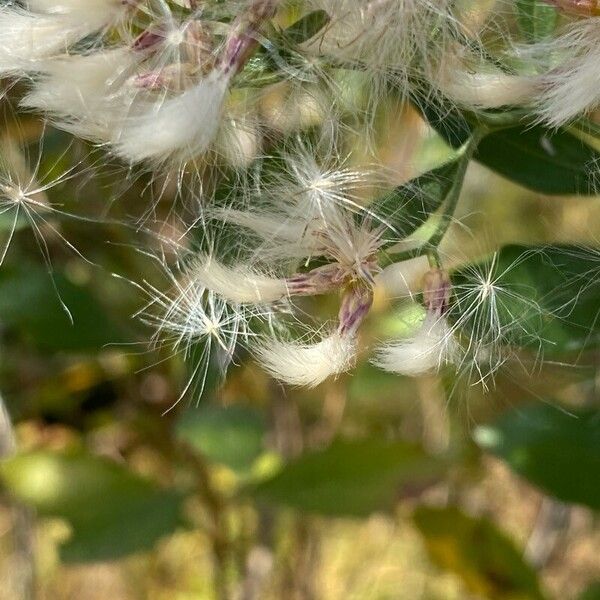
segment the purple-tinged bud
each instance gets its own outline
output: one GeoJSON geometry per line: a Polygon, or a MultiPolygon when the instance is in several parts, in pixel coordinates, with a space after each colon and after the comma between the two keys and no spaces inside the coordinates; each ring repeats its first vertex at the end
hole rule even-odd
{"type": "Polygon", "coordinates": [[[166,35],[164,30],[156,29],[151,30],[147,30],[141,33],[134,41],[132,45],[133,50],[142,51],[150,49],[159,44],[162,44],[165,40],[166,35]]]}
{"type": "Polygon", "coordinates": [[[287,279],[286,281],[288,289],[290,295],[317,295],[330,293],[341,287],[344,283],[346,272],[338,263],[332,263],[314,269],[306,273],[299,273],[287,279]]]}
{"type": "Polygon", "coordinates": [[[360,326],[371,308],[373,301],[373,291],[371,287],[363,284],[358,284],[349,287],[342,297],[342,301],[338,316],[339,320],[338,333],[343,336],[352,336],[356,334],[360,326]]]}
{"type": "Polygon", "coordinates": [[[257,43],[256,34],[264,22],[274,16],[279,0],[254,0],[246,12],[239,16],[233,24],[232,31],[226,43],[225,51],[221,63],[222,70],[226,73],[236,73],[241,70],[256,47],[257,43]]]}
{"type": "Polygon", "coordinates": [[[154,90],[159,89],[165,86],[165,81],[162,70],[156,70],[132,76],[131,83],[136,87],[149,90],[154,90]]]}
{"type": "Polygon", "coordinates": [[[446,314],[449,309],[452,290],[452,285],[448,273],[441,269],[432,269],[425,274],[423,278],[423,300],[426,308],[429,313],[439,316],[446,314]]]}
{"type": "Polygon", "coordinates": [[[194,73],[194,67],[188,63],[182,64],[174,64],[133,76],[130,80],[132,84],[136,87],[148,90],[165,90],[180,91],[184,86],[184,79],[193,77],[194,73]]]}

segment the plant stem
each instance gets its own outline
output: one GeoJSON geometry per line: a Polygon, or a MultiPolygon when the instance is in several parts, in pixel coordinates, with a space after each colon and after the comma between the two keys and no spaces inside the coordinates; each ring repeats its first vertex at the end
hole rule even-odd
{"type": "Polygon", "coordinates": [[[456,177],[446,197],[440,223],[436,231],[426,242],[419,246],[406,251],[392,254],[382,252],[379,258],[379,265],[383,268],[392,264],[422,256],[427,256],[432,267],[440,266],[439,254],[437,249],[445,236],[452,222],[461,194],[467,169],[480,141],[489,131],[488,127],[480,126],[474,130],[471,137],[461,150],[456,177]]]}
{"type": "Polygon", "coordinates": [[[443,212],[441,216],[441,222],[437,230],[427,242],[428,248],[437,248],[445,236],[452,222],[461,194],[468,166],[475,152],[480,141],[488,132],[487,128],[481,127],[474,131],[472,136],[462,150],[462,155],[459,160],[457,174],[452,186],[446,198],[443,212]]]}
{"type": "Polygon", "coordinates": [[[438,269],[442,266],[440,257],[437,248],[430,248],[426,253],[431,269],[439,268],[438,269]]]}

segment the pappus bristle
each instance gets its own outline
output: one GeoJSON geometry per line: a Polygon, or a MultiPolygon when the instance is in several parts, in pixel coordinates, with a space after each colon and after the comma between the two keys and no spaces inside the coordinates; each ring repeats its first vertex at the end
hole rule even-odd
{"type": "Polygon", "coordinates": [[[540,77],[540,90],[537,100],[538,112],[542,120],[553,126],[559,126],[569,122],[582,113],[587,113],[600,105],[600,76],[597,66],[600,59],[600,16],[581,20],[568,26],[564,32],[554,40],[541,45],[535,49],[542,64],[548,61],[548,57],[552,57],[559,63],[540,77]]]}
{"type": "Polygon", "coordinates": [[[372,362],[376,366],[384,370],[407,376],[416,377],[437,371],[445,365],[457,363],[459,353],[459,347],[452,330],[445,318],[432,315],[428,315],[417,329],[405,338],[385,344],[376,351],[376,355],[372,362]]]}
{"type": "Polygon", "coordinates": [[[509,360],[515,357],[515,348],[526,345],[536,350],[541,348],[542,344],[541,330],[544,311],[537,301],[531,298],[525,283],[523,289],[507,282],[506,277],[518,262],[505,266],[500,266],[498,253],[494,253],[490,259],[482,263],[465,267],[464,275],[455,285],[453,330],[463,339],[464,353],[460,369],[486,387],[488,378],[492,382],[497,371],[509,360]]]}
{"type": "Polygon", "coordinates": [[[269,337],[253,345],[253,351],[261,366],[273,377],[290,385],[297,386],[315,387],[331,376],[338,375],[350,369],[354,365],[356,350],[356,338],[342,335],[338,333],[334,333],[313,343],[298,341],[285,341],[269,337]]]}
{"type": "MultiPolygon", "coordinates": [[[[40,144],[35,162],[30,164],[27,156],[20,145],[8,136],[2,136],[0,156],[0,215],[9,222],[6,240],[0,250],[0,265],[3,263],[15,234],[23,226],[29,227],[35,238],[46,263],[50,264],[50,258],[46,235],[53,236],[82,258],[81,253],[60,233],[60,227],[52,218],[55,214],[70,218],[74,216],[51,202],[48,196],[49,191],[76,176],[78,164],[58,174],[52,176],[41,171],[43,148],[40,144]]],[[[51,171],[65,155],[61,154],[49,170],[51,171]]]]}
{"type": "Polygon", "coordinates": [[[233,303],[246,304],[264,304],[278,301],[288,294],[288,286],[285,278],[279,278],[257,270],[243,264],[226,265],[209,256],[199,256],[194,259],[193,264],[190,268],[190,275],[198,285],[204,286],[211,291],[233,303]]]}
{"type": "Polygon", "coordinates": [[[133,4],[118,0],[93,0],[89,2],[64,1],[60,2],[29,2],[29,10],[5,4],[0,10],[0,73],[11,74],[36,71],[40,60],[65,53],[72,44],[115,23],[124,16],[133,4]]]}
{"type": "Polygon", "coordinates": [[[228,301],[203,285],[197,280],[195,266],[182,257],[176,267],[171,267],[164,257],[157,257],[157,261],[169,284],[169,290],[163,291],[148,282],[136,285],[149,300],[136,315],[155,330],[152,339],[156,346],[165,347],[175,354],[182,354],[185,359],[192,361],[192,373],[177,402],[181,400],[191,387],[195,385],[195,393],[201,397],[210,365],[218,369],[223,378],[234,357],[238,344],[247,345],[252,334],[250,320],[269,321],[270,313],[267,307],[246,306],[228,301]]]}

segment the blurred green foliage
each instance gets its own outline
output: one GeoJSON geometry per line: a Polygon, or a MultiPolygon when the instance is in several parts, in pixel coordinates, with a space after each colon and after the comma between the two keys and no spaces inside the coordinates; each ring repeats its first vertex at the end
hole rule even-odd
{"type": "MultiPolygon", "coordinates": [[[[18,545],[26,521],[61,557],[52,568],[42,569],[37,587],[40,598],[87,598],[61,588],[77,564],[109,563],[139,585],[128,598],[198,598],[323,599],[359,598],[493,599],[596,598],[597,557],[600,534],[591,514],[600,507],[600,420],[598,416],[598,326],[600,322],[600,254],[585,244],[596,244],[600,223],[594,165],[599,151],[574,128],[555,131],[526,122],[487,134],[474,157],[478,163],[511,181],[474,166],[462,197],[464,227],[450,229],[447,253],[458,248],[460,259],[452,269],[458,309],[465,304],[470,284],[485,291],[475,276],[495,265],[488,295],[462,326],[476,334],[486,328],[513,347],[513,361],[499,370],[486,395],[480,386],[448,373],[411,380],[382,373],[363,361],[352,374],[310,390],[282,389],[253,367],[249,356],[236,356],[226,384],[219,388],[217,374],[209,371],[203,397],[191,392],[181,400],[191,368],[169,347],[148,347],[152,330],[131,317],[146,303],[139,285],[169,286],[160,263],[161,237],[182,240],[191,207],[177,197],[177,183],[194,190],[202,178],[225,195],[232,181],[217,186],[226,168],[196,173],[180,182],[121,167],[83,143],[19,115],[13,135],[39,179],[61,181],[46,191],[48,209],[35,216],[4,212],[0,226],[8,250],[0,272],[0,386],[17,431],[20,454],[1,463],[3,523],[18,545]],[[574,524],[569,533],[544,518],[544,505],[554,514],[566,507],[574,524]],[[347,586],[326,585],[326,572],[337,561],[347,565],[347,586]],[[394,550],[374,557],[358,530],[374,543],[380,537],[394,550]],[[52,537],[45,528],[56,518],[67,524],[67,535],[52,537]],[[537,530],[548,546],[536,554],[528,543],[537,530]],[[485,301],[494,303],[499,322],[488,322],[485,301]],[[403,527],[409,542],[396,551],[403,527]],[[391,592],[382,591],[385,577],[392,577],[391,592]],[[379,518],[393,531],[385,537],[379,518]],[[156,232],[156,222],[169,224],[156,232]]],[[[370,207],[374,215],[420,241],[419,228],[443,205],[458,169],[456,153],[483,119],[489,127],[499,115],[462,115],[452,107],[440,107],[425,93],[413,99],[418,111],[391,102],[375,133],[380,152],[398,153],[397,137],[409,139],[402,159],[416,178],[381,195],[370,207]]],[[[378,299],[364,330],[365,344],[413,325],[424,316],[419,302],[378,299]]],[[[537,0],[518,1],[518,23],[532,40],[542,38],[554,25],[556,12],[537,0]]],[[[326,25],[325,15],[318,10],[277,35],[299,42],[326,25]]],[[[10,548],[0,544],[0,575],[4,581],[17,576],[9,557],[30,552],[43,565],[43,548],[10,548]]],[[[273,56],[263,51],[250,66],[271,82],[273,56]]],[[[282,134],[268,150],[277,157],[287,143],[282,134]]],[[[325,315],[331,310],[326,299],[311,306],[325,315]]],[[[280,169],[276,158],[266,168],[280,169]]]]}
{"type": "Polygon", "coordinates": [[[131,553],[150,548],[158,538],[173,531],[179,523],[181,495],[172,490],[162,490],[150,482],[135,475],[126,468],[83,452],[70,454],[40,451],[20,455],[3,464],[1,470],[4,483],[18,499],[34,507],[40,516],[52,516],[65,518],[73,529],[73,534],[60,551],[65,561],[91,561],[112,560],[131,553]]]}
{"type": "Polygon", "coordinates": [[[600,510],[600,487],[590,474],[597,472],[600,467],[600,418],[596,410],[574,411],[561,410],[550,403],[535,405],[503,415],[500,420],[492,424],[480,427],[473,433],[480,446],[504,459],[515,471],[541,487],[549,493],[566,502],[581,503],[600,510]]]}

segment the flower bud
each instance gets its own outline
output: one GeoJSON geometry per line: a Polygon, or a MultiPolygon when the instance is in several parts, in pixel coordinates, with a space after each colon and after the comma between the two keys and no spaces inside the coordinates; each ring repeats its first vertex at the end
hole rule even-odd
{"type": "Polygon", "coordinates": [[[195,73],[192,65],[188,63],[178,64],[174,63],[158,69],[134,75],[130,80],[134,87],[150,91],[153,90],[166,90],[178,92],[184,90],[186,80],[191,80],[195,73]]]}
{"type": "Polygon", "coordinates": [[[306,273],[299,273],[292,276],[287,279],[288,288],[290,295],[317,295],[329,293],[340,287],[344,283],[345,271],[338,263],[331,263],[314,269],[306,273]]]}
{"type": "Polygon", "coordinates": [[[373,292],[372,288],[366,285],[360,283],[351,286],[344,294],[339,312],[339,324],[338,331],[341,336],[352,336],[356,334],[358,329],[371,308],[373,301],[373,292]]]}
{"type": "Polygon", "coordinates": [[[441,269],[432,269],[424,275],[423,282],[423,300],[428,313],[440,316],[446,314],[449,308],[452,291],[452,285],[448,273],[441,269]]]}
{"type": "Polygon", "coordinates": [[[248,10],[237,18],[233,25],[232,32],[227,40],[225,52],[222,63],[222,68],[225,73],[236,73],[242,68],[257,45],[256,39],[256,35],[262,23],[272,17],[275,13],[278,4],[278,0],[254,0],[248,10]]]}

